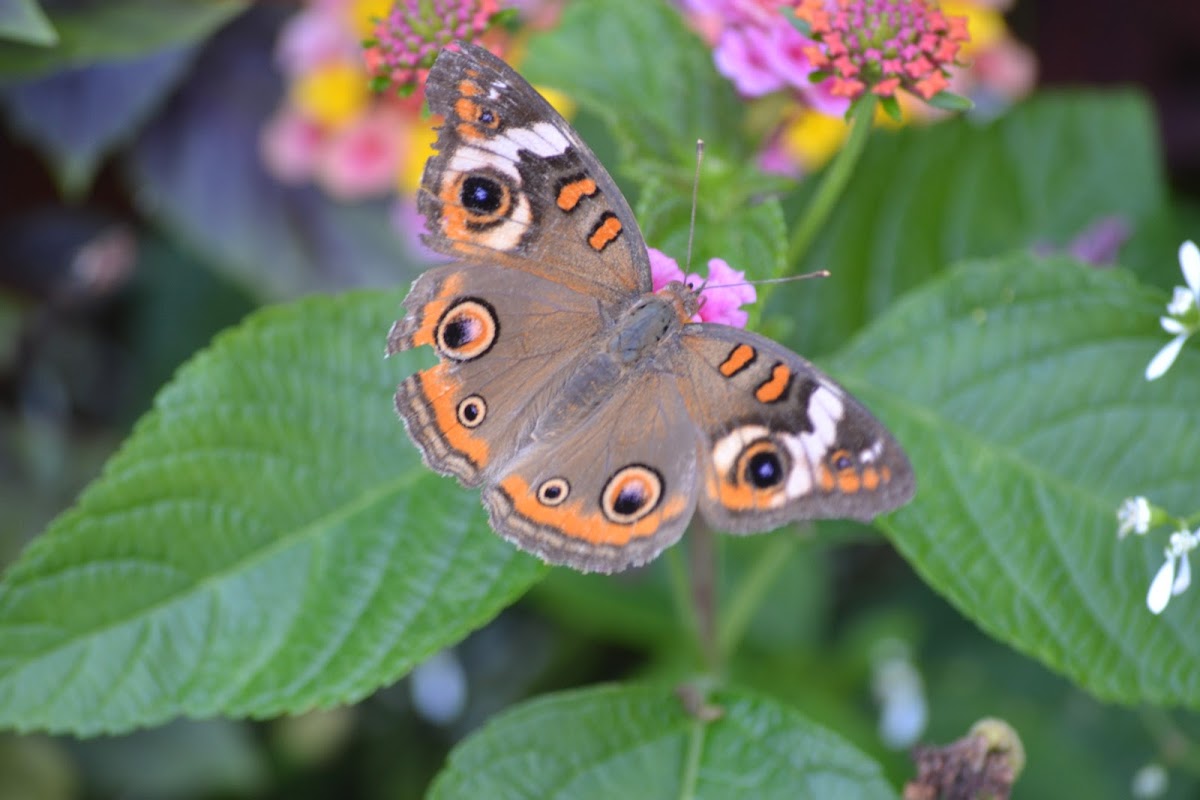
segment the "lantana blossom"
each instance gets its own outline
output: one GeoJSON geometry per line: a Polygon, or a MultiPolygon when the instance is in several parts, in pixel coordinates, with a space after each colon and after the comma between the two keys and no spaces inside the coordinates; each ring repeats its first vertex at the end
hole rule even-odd
{"type": "Polygon", "coordinates": [[[869,91],[883,98],[891,98],[901,88],[929,101],[950,87],[950,68],[957,63],[961,47],[969,38],[966,17],[944,15],[935,3],[925,0],[799,0],[795,11],[815,43],[806,50],[809,60],[827,77],[833,94],[853,100],[869,91]]]}
{"type": "Polygon", "coordinates": [[[473,41],[479,39],[493,24],[499,9],[496,0],[395,0],[389,14],[377,23],[367,54],[368,69],[375,77],[379,88],[390,85],[402,93],[410,92],[420,83],[441,50],[459,40],[473,41]]]}
{"type": "Polygon", "coordinates": [[[1158,351],[1147,366],[1145,373],[1146,380],[1151,381],[1161,377],[1174,363],[1187,339],[1200,329],[1200,250],[1193,241],[1185,241],[1179,249],[1179,262],[1187,287],[1176,286],[1166,309],[1168,315],[1160,318],[1160,324],[1163,330],[1174,337],[1158,351]]]}

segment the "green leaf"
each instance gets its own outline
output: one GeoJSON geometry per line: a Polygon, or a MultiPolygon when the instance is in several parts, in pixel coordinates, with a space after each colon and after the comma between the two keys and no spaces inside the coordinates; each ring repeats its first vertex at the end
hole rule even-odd
{"type": "Polygon", "coordinates": [[[54,169],[63,193],[76,198],[87,188],[105,156],[133,136],[136,129],[160,104],[183,76],[194,55],[193,49],[167,49],[142,58],[105,62],[84,67],[64,69],[47,76],[0,88],[0,94],[12,128],[33,147],[43,153],[54,169]]]}
{"type": "MultiPolygon", "coordinates": [[[[786,247],[786,226],[778,200],[770,198],[751,204],[730,205],[727,201],[730,194],[723,192],[722,182],[718,180],[705,185],[698,204],[692,268],[705,275],[707,261],[713,257],[725,258],[733,268],[747,271],[747,279],[767,278],[782,274],[786,247]]],[[[643,188],[637,215],[647,242],[677,259],[681,268],[685,267],[692,201],[690,195],[666,189],[657,181],[651,181],[643,188]]]]}
{"type": "Polygon", "coordinates": [[[947,91],[940,91],[927,101],[933,107],[952,112],[963,112],[971,110],[974,106],[973,102],[969,98],[947,91]]]}
{"type": "Polygon", "coordinates": [[[42,10],[35,0],[9,0],[0,9],[0,39],[8,39],[26,44],[44,46],[55,44],[58,40],[58,35],[42,10]]]}
{"type": "Polygon", "coordinates": [[[552,31],[532,38],[522,72],[531,83],[559,88],[610,124],[623,146],[622,169],[635,176],[650,168],[675,167],[673,174],[686,190],[690,190],[697,138],[703,138],[712,156],[743,164],[751,153],[740,125],[744,111],[731,85],[716,73],[710,49],[686,26],[677,8],[658,0],[579,0],[566,6],[560,24],[552,31]]]}
{"type": "Polygon", "coordinates": [[[887,422],[908,450],[917,473],[917,500],[883,522],[894,543],[926,581],[992,636],[1036,658],[1104,700],[1200,706],[1200,639],[1194,635],[1196,592],[1177,597],[1163,616],[1153,618],[1144,604],[1149,581],[1161,563],[1165,532],[1125,542],[1117,541],[1115,511],[1123,497],[1139,494],[1183,514],[1194,510],[1200,434],[1196,411],[1200,388],[1200,354],[1186,350],[1167,378],[1151,384],[1142,378],[1146,364],[1166,339],[1156,323],[1167,296],[1139,285],[1124,271],[1097,271],[1064,259],[1041,261],[1025,254],[962,266],[904,298],[839,355],[832,372],[887,422]]]}
{"type": "Polygon", "coordinates": [[[880,105],[889,118],[896,122],[901,122],[903,117],[897,98],[893,95],[887,95],[879,98],[880,105]]]}
{"type": "Polygon", "coordinates": [[[260,312],[188,363],[158,397],[152,411],[77,504],[29,547],[0,583],[0,727],[90,734],[123,731],[180,716],[266,716],[353,701],[400,677],[415,664],[486,622],[537,579],[543,568],[488,531],[479,502],[422,466],[393,411],[391,396],[398,381],[419,365],[411,353],[384,363],[382,355],[387,329],[399,310],[399,295],[364,293],[314,298],[260,312]]]}
{"type": "Polygon", "coordinates": [[[783,11],[784,16],[793,26],[798,31],[806,37],[811,39],[812,33],[812,27],[808,20],[798,17],[794,8],[785,8],[783,11]]]}
{"type": "Polygon", "coordinates": [[[734,688],[715,692],[708,700],[723,713],[716,721],[702,722],[686,712],[680,699],[670,689],[651,686],[615,686],[589,689],[540,698],[498,716],[456,748],[431,791],[432,800],[487,797],[496,800],[524,798],[713,798],[738,797],[836,800],[840,798],[895,798],[876,764],[847,743],[784,705],[734,688]]]}
{"type": "MultiPolygon", "coordinates": [[[[833,272],[829,280],[781,286],[773,298],[779,317],[790,317],[796,329],[790,339],[809,354],[833,351],[901,294],[934,276],[956,261],[1038,246],[1064,247],[1078,234],[1103,217],[1119,215],[1136,231],[1163,206],[1166,194],[1152,110],[1142,95],[1126,92],[1041,95],[985,128],[966,120],[952,120],[927,128],[907,128],[895,134],[874,133],[846,193],[803,264],[788,265],[797,272],[825,268],[833,272]]],[[[800,196],[786,204],[789,220],[797,215],[800,196]]]]}
{"type": "Polygon", "coordinates": [[[244,0],[106,0],[102,2],[76,3],[50,14],[50,24],[57,30],[59,38],[56,46],[50,48],[20,43],[0,43],[0,77],[32,77],[67,67],[85,65],[99,61],[129,59],[202,39],[247,6],[244,0]]]}

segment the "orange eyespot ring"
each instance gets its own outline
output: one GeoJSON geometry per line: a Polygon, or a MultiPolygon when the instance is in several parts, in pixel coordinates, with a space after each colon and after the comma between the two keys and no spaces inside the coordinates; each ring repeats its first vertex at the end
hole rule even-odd
{"type": "Polygon", "coordinates": [[[788,468],[787,461],[776,444],[771,439],[761,439],[751,443],[739,454],[736,464],[733,479],[737,482],[745,485],[756,491],[776,491],[786,479],[788,468]]]}
{"type": "Polygon", "coordinates": [[[490,174],[472,173],[462,173],[454,182],[449,194],[452,201],[463,210],[466,218],[464,223],[478,228],[496,224],[508,218],[513,212],[512,190],[508,184],[490,174]]]}
{"type": "Polygon", "coordinates": [[[559,477],[546,480],[538,487],[536,496],[539,502],[548,507],[558,506],[566,500],[570,493],[570,486],[567,480],[559,477]]]}
{"type": "Polygon", "coordinates": [[[463,427],[471,429],[478,427],[484,420],[487,414],[487,405],[482,396],[475,394],[465,398],[457,405],[456,415],[459,422],[463,427]]]}
{"type": "Polygon", "coordinates": [[[633,464],[619,469],[607,482],[601,494],[600,503],[603,514],[610,522],[627,525],[635,523],[650,514],[660,503],[664,489],[662,477],[657,471],[643,465],[633,464]]]}
{"type": "Polygon", "coordinates": [[[500,326],[494,309],[484,300],[469,297],[460,299],[443,313],[436,326],[435,341],[439,354],[456,361],[469,361],[486,354],[494,344],[498,336],[500,326]]]}

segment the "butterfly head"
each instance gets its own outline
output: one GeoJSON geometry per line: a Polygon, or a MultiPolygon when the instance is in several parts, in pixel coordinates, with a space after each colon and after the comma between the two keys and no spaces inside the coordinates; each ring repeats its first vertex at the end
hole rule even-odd
{"type": "Polygon", "coordinates": [[[681,281],[671,281],[655,293],[656,296],[668,302],[675,311],[681,323],[685,324],[691,322],[698,311],[701,304],[701,287],[693,287],[681,281]]]}

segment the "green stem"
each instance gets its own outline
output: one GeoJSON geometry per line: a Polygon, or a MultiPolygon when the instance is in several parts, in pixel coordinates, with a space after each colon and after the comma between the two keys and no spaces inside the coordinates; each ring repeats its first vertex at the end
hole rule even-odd
{"type": "Polygon", "coordinates": [[[696,787],[706,734],[707,723],[699,719],[694,719],[691,724],[684,774],[682,778],[679,800],[694,800],[696,787]]]}
{"type": "Polygon", "coordinates": [[[845,143],[826,171],[820,184],[801,218],[788,247],[787,262],[794,269],[801,263],[818,232],[824,227],[837,201],[844,191],[864,148],[870,132],[877,102],[874,95],[868,94],[859,100],[853,111],[850,133],[845,143]]]}
{"type": "Polygon", "coordinates": [[[739,582],[736,591],[727,607],[717,638],[719,651],[725,659],[738,646],[748,626],[766,594],[787,564],[799,541],[796,535],[784,532],[774,534],[769,545],[761,554],[748,573],[739,582]]]}
{"type": "Polygon", "coordinates": [[[719,675],[724,665],[723,652],[720,648],[718,637],[718,609],[717,586],[718,560],[716,534],[700,519],[693,523],[688,537],[689,571],[691,582],[692,604],[697,625],[697,638],[706,669],[711,675],[719,675]]]}
{"type": "Polygon", "coordinates": [[[697,612],[693,604],[688,568],[684,562],[684,548],[677,546],[668,550],[666,555],[671,593],[678,616],[685,629],[691,633],[692,639],[697,645],[697,656],[703,662],[702,650],[700,645],[701,637],[697,612]]]}

